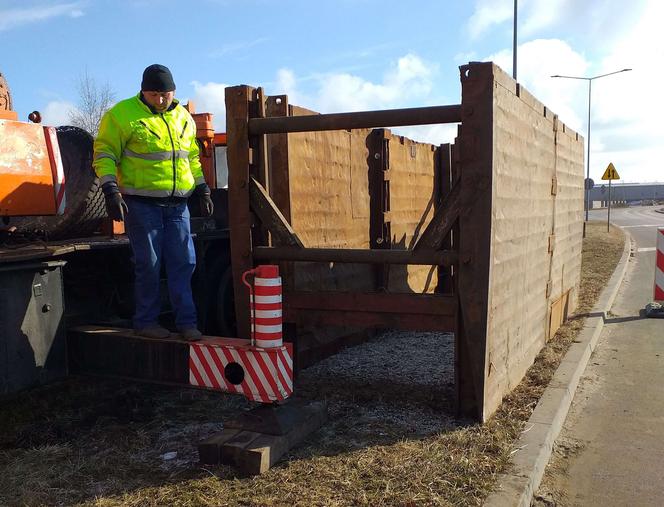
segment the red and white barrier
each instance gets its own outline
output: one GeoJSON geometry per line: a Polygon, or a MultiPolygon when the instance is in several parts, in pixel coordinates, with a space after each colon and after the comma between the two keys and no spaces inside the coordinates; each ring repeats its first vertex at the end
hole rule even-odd
{"type": "Polygon", "coordinates": [[[287,398],[293,393],[293,376],[292,343],[287,343],[279,347],[274,347],[265,349],[251,346],[249,340],[229,338],[220,338],[190,344],[189,371],[190,385],[204,387],[243,395],[251,400],[264,403],[273,403],[287,398]]]}
{"type": "Polygon", "coordinates": [[[221,338],[190,344],[189,373],[191,385],[241,394],[254,401],[265,403],[271,403],[283,400],[293,393],[293,376],[292,343],[283,343],[282,334],[282,294],[281,281],[277,265],[262,265],[243,273],[242,281],[249,288],[251,321],[251,340],[231,338],[221,338]],[[253,285],[247,281],[248,275],[253,275],[253,285]]]}
{"type": "Polygon", "coordinates": [[[282,286],[277,265],[260,265],[253,269],[243,274],[243,282],[249,287],[250,293],[251,333],[256,346],[265,348],[281,346],[283,342],[282,333],[282,286]],[[253,286],[246,281],[246,276],[254,274],[253,286]]]}
{"type": "Polygon", "coordinates": [[[657,233],[657,241],[655,278],[654,291],[654,300],[657,302],[664,302],[664,228],[658,228],[657,233]]]}

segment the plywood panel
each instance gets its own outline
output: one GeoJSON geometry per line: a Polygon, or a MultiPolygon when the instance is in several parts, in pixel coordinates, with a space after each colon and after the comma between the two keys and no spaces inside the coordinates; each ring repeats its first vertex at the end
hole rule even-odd
{"type": "Polygon", "coordinates": [[[565,317],[565,310],[573,306],[579,282],[583,197],[583,141],[572,131],[567,132],[554,115],[522,87],[516,87],[507,75],[494,65],[493,107],[492,218],[491,229],[489,305],[487,336],[488,363],[485,394],[485,414],[493,412],[504,396],[518,384],[544,344],[548,335],[565,317]]]}
{"type": "MultiPolygon", "coordinates": [[[[348,248],[369,248],[369,209],[366,138],[370,131],[365,128],[351,131],[312,132],[289,134],[288,149],[291,214],[291,225],[307,247],[348,248]]],[[[371,290],[373,286],[373,275],[369,265],[332,264],[326,265],[300,263],[295,268],[295,287],[299,290],[371,290]]],[[[298,108],[293,108],[293,114],[310,114],[311,112],[298,108]]]]}
{"type": "MultiPolygon", "coordinates": [[[[389,166],[391,241],[393,249],[408,249],[412,247],[433,217],[436,197],[438,193],[436,172],[437,168],[435,146],[416,142],[401,136],[389,134],[389,166]]],[[[393,292],[405,292],[432,293],[437,285],[437,269],[432,266],[390,266],[388,289],[393,292]]]]}

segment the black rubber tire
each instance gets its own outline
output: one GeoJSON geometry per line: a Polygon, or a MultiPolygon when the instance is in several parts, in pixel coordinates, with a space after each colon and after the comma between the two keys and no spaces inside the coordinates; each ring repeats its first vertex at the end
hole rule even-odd
{"type": "Polygon", "coordinates": [[[50,240],[58,240],[89,236],[99,228],[101,220],[106,216],[105,201],[97,178],[92,167],[93,149],[93,137],[86,131],[77,127],[69,126],[63,126],[56,129],[65,174],[66,210],[64,215],[57,216],[24,217],[11,220],[11,224],[16,226],[20,232],[43,234],[50,240]]]}

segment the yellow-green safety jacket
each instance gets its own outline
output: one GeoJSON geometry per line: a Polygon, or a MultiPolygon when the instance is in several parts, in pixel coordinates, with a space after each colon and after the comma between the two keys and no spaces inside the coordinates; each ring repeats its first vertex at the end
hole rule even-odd
{"type": "Polygon", "coordinates": [[[93,165],[101,184],[112,181],[116,182],[122,194],[163,198],[172,196],[181,198],[189,196],[197,185],[205,183],[199,158],[199,150],[196,140],[196,127],[193,119],[187,110],[174,100],[175,106],[163,113],[153,113],[149,106],[142,101],[140,92],[137,96],[121,101],[105,113],[101,121],[98,135],[94,143],[94,158],[93,165]]]}

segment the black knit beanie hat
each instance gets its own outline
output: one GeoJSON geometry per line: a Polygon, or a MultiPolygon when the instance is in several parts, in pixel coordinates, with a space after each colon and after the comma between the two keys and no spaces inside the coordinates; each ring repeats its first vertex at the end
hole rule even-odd
{"type": "Polygon", "coordinates": [[[167,67],[159,64],[154,64],[147,67],[144,71],[141,86],[141,91],[154,91],[163,92],[174,91],[176,88],[171,72],[167,67]]]}

